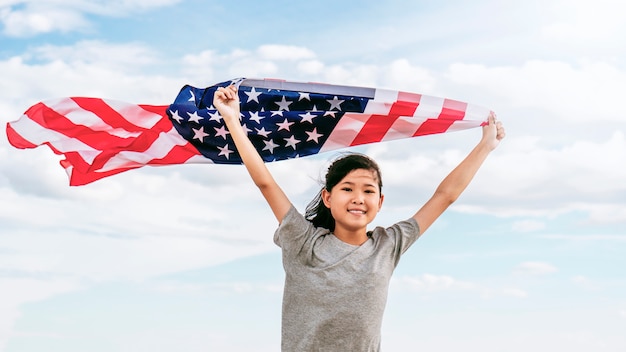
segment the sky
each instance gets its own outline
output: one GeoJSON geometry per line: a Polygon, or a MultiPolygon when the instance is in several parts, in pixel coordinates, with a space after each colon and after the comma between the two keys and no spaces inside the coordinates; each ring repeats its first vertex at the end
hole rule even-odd
{"type": "MultiPolygon", "coordinates": [[[[586,351],[626,351],[626,118],[623,107],[626,84],[626,25],[619,0],[439,1],[330,1],[70,0],[0,0],[0,123],[17,120],[28,107],[43,100],[69,96],[92,96],[146,104],[169,105],[183,85],[207,86],[237,77],[285,79],[395,89],[467,101],[494,110],[507,129],[507,136],[487,160],[465,193],[404,255],[392,278],[382,332],[382,348],[387,351],[586,351]]],[[[241,165],[191,165],[144,167],[79,187],[69,187],[66,174],[50,149],[17,150],[0,137],[0,352],[279,351],[283,273],[279,248],[272,243],[276,220],[241,165]]],[[[377,159],[382,169],[385,204],[372,226],[385,226],[409,217],[428,199],[439,183],[480,139],[480,129],[475,129],[353,148],[377,159]]],[[[267,165],[277,180],[301,212],[319,188],[318,182],[334,152],[267,165]]]]}

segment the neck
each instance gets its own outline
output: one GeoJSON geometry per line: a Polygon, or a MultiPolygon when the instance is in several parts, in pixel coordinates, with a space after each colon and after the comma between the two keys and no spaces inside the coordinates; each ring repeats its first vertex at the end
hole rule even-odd
{"type": "Polygon", "coordinates": [[[333,233],[335,237],[346,243],[353,245],[357,245],[359,246],[366,242],[368,238],[366,229],[361,230],[357,231],[349,231],[342,229],[337,229],[337,227],[333,233]]]}

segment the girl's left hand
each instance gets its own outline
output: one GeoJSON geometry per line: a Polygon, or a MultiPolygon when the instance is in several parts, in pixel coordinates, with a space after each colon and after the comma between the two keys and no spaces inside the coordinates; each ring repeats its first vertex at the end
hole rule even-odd
{"type": "Polygon", "coordinates": [[[499,144],[501,140],[505,137],[506,133],[503,124],[499,121],[497,121],[495,114],[491,112],[488,119],[489,123],[483,126],[483,134],[481,142],[486,144],[491,150],[495,149],[499,144]]]}

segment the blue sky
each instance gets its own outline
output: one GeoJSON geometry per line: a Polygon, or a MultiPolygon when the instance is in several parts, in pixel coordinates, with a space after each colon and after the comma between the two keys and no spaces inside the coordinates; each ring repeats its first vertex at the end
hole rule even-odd
{"type": "MultiPolygon", "coordinates": [[[[626,82],[626,27],[617,1],[324,1],[123,1],[0,1],[0,122],[13,121],[37,101],[66,96],[97,96],[137,103],[168,104],[184,84],[205,86],[237,77],[263,77],[382,87],[448,97],[490,107],[506,125],[508,135],[461,198],[406,254],[393,277],[383,328],[383,349],[395,351],[621,351],[626,350],[626,119],[622,105],[626,82]]],[[[278,351],[280,343],[280,314],[283,273],[278,249],[271,241],[276,222],[242,167],[201,165],[146,167],[80,187],[69,187],[58,157],[45,148],[19,151],[0,138],[0,351],[278,351]]],[[[374,225],[386,225],[412,215],[480,137],[480,131],[472,130],[361,147],[382,164],[386,202],[374,225]]],[[[268,165],[299,210],[316,193],[317,180],[333,153],[268,165]]]]}

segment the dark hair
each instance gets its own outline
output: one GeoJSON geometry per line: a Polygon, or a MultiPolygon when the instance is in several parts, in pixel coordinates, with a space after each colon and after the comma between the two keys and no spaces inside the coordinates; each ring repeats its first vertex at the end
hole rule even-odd
{"type": "Polygon", "coordinates": [[[338,184],[343,178],[353,170],[362,169],[369,170],[375,173],[378,183],[379,191],[382,191],[382,179],[380,169],[376,162],[364,154],[356,153],[350,153],[341,156],[333,161],[328,168],[323,187],[314,198],[307,206],[305,212],[305,218],[313,223],[314,226],[321,227],[334,231],[335,225],[335,221],[331,213],[330,209],[326,207],[322,199],[322,193],[323,189],[330,192],[334,186],[338,184]]]}

